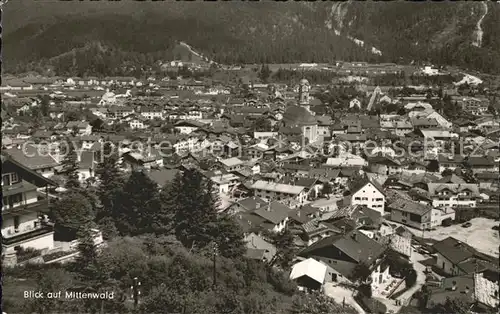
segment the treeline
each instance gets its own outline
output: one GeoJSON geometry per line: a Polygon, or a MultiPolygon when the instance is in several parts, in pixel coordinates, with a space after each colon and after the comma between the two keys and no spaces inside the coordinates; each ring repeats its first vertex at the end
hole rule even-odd
{"type": "Polygon", "coordinates": [[[139,72],[144,65],[152,66],[158,60],[169,61],[177,58],[174,49],[178,41],[185,41],[208,58],[225,64],[262,63],[333,62],[338,60],[355,61],[408,63],[417,60],[433,62],[440,65],[455,65],[491,73],[500,72],[500,52],[494,34],[498,33],[498,9],[492,9],[484,21],[485,36],[482,49],[470,45],[470,30],[477,19],[461,6],[452,6],[444,4],[432,5],[393,2],[382,6],[374,4],[350,4],[345,17],[345,22],[353,22],[346,33],[336,37],[334,30],[325,27],[325,22],[329,17],[329,4],[318,5],[315,9],[305,9],[303,4],[278,5],[268,3],[215,6],[173,6],[171,10],[159,13],[149,8],[147,13],[123,14],[128,8],[118,9],[116,14],[105,13],[86,16],[60,17],[47,24],[39,22],[32,23],[6,34],[4,39],[10,43],[4,47],[3,55],[7,72],[19,72],[53,64],[58,72],[84,71],[86,65],[90,65],[87,71],[103,72],[107,75],[128,74],[122,68],[131,65],[139,72]],[[446,38],[437,38],[449,24],[450,17],[466,17],[460,22],[455,33],[446,38]],[[92,43],[102,43],[100,55],[95,49],[85,53],[77,52],[92,43]],[[366,41],[364,47],[357,46],[347,35],[366,41]],[[382,51],[382,57],[371,53],[371,45],[382,51]]]}

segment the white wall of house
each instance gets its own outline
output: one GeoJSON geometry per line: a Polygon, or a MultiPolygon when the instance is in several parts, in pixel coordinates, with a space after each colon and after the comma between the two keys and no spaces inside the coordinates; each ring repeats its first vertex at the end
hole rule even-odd
{"type": "Polygon", "coordinates": [[[370,164],[370,172],[372,172],[384,175],[390,175],[397,174],[402,172],[402,168],[399,166],[394,166],[390,165],[390,166],[383,164],[370,164]]]}
{"type": "Polygon", "coordinates": [[[391,220],[400,223],[422,230],[422,229],[431,227],[430,220],[431,213],[430,209],[426,214],[420,216],[421,220],[419,223],[419,221],[415,221],[410,219],[410,213],[396,209],[391,209],[391,217],[390,215],[391,220]]]}
{"type": "Polygon", "coordinates": [[[394,234],[390,236],[390,247],[396,251],[400,253],[409,257],[411,257],[412,252],[411,241],[411,237],[404,237],[397,234],[394,234]]]}
{"type": "Polygon", "coordinates": [[[184,134],[189,134],[197,130],[198,128],[199,127],[187,126],[175,126],[174,128],[180,131],[179,132],[179,133],[184,134]]]}
{"type": "Polygon", "coordinates": [[[351,196],[351,204],[356,205],[364,205],[370,208],[379,212],[384,216],[385,202],[385,196],[377,189],[370,183],[368,183],[362,188],[351,196]]]}
{"type": "Polygon", "coordinates": [[[35,228],[35,224],[38,224],[39,222],[38,216],[36,212],[31,212],[33,213],[28,213],[18,216],[18,222],[19,224],[17,228],[18,232],[16,232],[15,223],[14,217],[7,217],[3,219],[2,226],[2,235],[7,237],[26,232],[31,231],[35,228]]]}
{"type": "Polygon", "coordinates": [[[14,247],[19,246],[24,249],[31,248],[39,250],[50,250],[54,249],[54,241],[53,232],[48,232],[50,233],[45,234],[22,241],[13,244],[8,246],[4,247],[5,251],[1,254],[11,254],[15,253],[14,247]]]}
{"type": "Polygon", "coordinates": [[[274,226],[273,230],[271,231],[276,232],[282,232],[285,228],[289,219],[287,216],[285,219],[278,224],[274,226]]]}
{"type": "Polygon", "coordinates": [[[442,270],[446,273],[452,275],[458,275],[462,273],[463,272],[459,271],[457,267],[453,265],[454,264],[444,257],[441,253],[437,253],[436,266],[437,267],[442,270]]]}
{"type": "Polygon", "coordinates": [[[476,198],[461,198],[458,196],[467,196],[463,192],[454,194],[450,193],[448,194],[444,194],[441,192],[434,196],[433,195],[432,204],[435,207],[454,207],[461,206],[476,207],[476,198]]]}
{"type": "Polygon", "coordinates": [[[310,126],[303,126],[302,129],[302,133],[304,137],[308,139],[310,143],[315,142],[318,138],[318,129],[317,125],[312,125],[310,126]]]}
{"type": "Polygon", "coordinates": [[[385,287],[384,283],[385,285],[392,278],[390,274],[389,273],[389,267],[384,268],[386,269],[381,269],[381,265],[378,265],[372,272],[371,276],[370,274],[371,280],[371,286],[373,290],[377,290],[380,288],[385,287]]]}
{"type": "Polygon", "coordinates": [[[308,194],[303,191],[297,194],[284,192],[267,191],[263,190],[256,189],[255,191],[255,195],[259,197],[268,202],[272,200],[283,200],[288,198],[292,198],[296,200],[301,203],[305,203],[303,202],[307,199],[307,195],[308,194]]]}

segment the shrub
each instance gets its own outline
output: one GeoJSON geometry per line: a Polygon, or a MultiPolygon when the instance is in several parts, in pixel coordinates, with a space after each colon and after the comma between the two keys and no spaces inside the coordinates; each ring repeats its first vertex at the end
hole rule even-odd
{"type": "Polygon", "coordinates": [[[447,227],[452,225],[452,220],[451,218],[447,218],[442,221],[442,226],[447,227]]]}
{"type": "Polygon", "coordinates": [[[372,292],[371,285],[367,284],[363,284],[358,287],[358,292],[363,295],[367,297],[367,298],[371,298],[372,296],[372,292]]]}
{"type": "Polygon", "coordinates": [[[360,305],[366,312],[371,313],[383,314],[387,313],[387,309],[385,305],[379,301],[375,299],[369,298],[360,294],[356,295],[356,300],[360,305]]]}
{"type": "Polygon", "coordinates": [[[41,255],[41,251],[33,248],[27,248],[25,249],[21,247],[17,251],[17,261],[20,262],[28,260],[41,255]]]}

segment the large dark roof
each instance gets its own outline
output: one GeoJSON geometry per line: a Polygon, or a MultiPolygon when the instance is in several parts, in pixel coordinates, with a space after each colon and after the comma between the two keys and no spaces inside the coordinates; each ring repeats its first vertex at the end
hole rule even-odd
{"type": "Polygon", "coordinates": [[[311,125],[315,125],[318,123],[314,117],[306,108],[298,106],[291,106],[286,109],[283,115],[283,120],[287,126],[296,126],[311,125]]]}
{"type": "Polygon", "coordinates": [[[372,263],[385,251],[384,247],[377,242],[357,230],[353,230],[345,234],[335,235],[325,238],[315,243],[303,250],[300,254],[302,256],[316,255],[317,253],[321,254],[321,249],[331,247],[335,247],[359,263],[372,263]]]}
{"type": "Polygon", "coordinates": [[[2,153],[1,157],[2,165],[2,169],[6,163],[10,163],[18,169],[20,174],[22,178],[38,187],[48,186],[46,185],[58,186],[57,183],[45,177],[30,169],[26,166],[15,160],[11,157],[3,153],[2,153]]]}

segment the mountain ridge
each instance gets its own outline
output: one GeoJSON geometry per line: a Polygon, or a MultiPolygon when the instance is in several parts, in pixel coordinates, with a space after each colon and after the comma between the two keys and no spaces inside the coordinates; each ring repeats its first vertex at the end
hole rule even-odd
{"type": "Polygon", "coordinates": [[[332,3],[324,2],[226,2],[215,5],[203,2],[155,2],[119,1],[79,2],[33,2],[18,0],[4,7],[4,57],[6,69],[16,73],[31,67],[59,66],[51,60],[74,49],[81,49],[91,42],[100,43],[124,54],[124,58],[134,63],[142,53],[148,61],[173,59],[171,51],[177,42],[184,41],[209,58],[221,63],[272,63],[354,61],[387,62],[410,62],[414,60],[461,66],[487,72],[500,72],[500,22],[500,6],[488,5],[489,10],[481,24],[483,32],[482,47],[473,47],[474,31],[483,11],[481,3],[446,3],[442,2],[414,3],[404,1],[372,2],[349,1],[332,3]]]}

